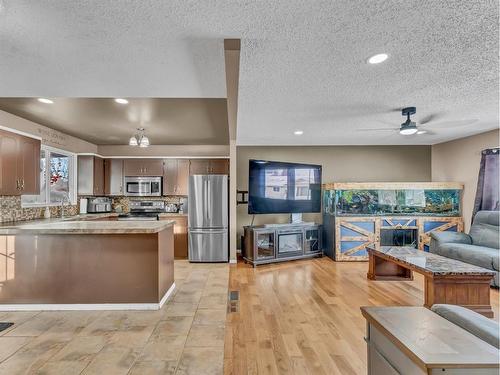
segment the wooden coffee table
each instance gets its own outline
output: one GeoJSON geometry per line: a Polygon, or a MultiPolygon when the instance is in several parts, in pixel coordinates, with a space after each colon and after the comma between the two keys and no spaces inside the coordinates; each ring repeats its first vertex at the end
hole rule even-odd
{"type": "Polygon", "coordinates": [[[367,276],[369,280],[385,280],[398,281],[413,280],[413,271],[422,274],[425,279],[424,291],[425,295],[424,307],[430,308],[434,304],[449,304],[460,305],[475,311],[487,317],[493,317],[493,311],[490,304],[490,283],[494,275],[493,271],[456,260],[429,253],[410,247],[382,247],[378,249],[373,246],[367,246],[369,257],[369,268],[367,276]]]}

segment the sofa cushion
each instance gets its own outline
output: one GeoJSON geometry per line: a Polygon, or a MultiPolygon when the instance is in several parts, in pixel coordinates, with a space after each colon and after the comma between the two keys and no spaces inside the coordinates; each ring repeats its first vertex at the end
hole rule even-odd
{"type": "Polygon", "coordinates": [[[438,254],[447,257],[485,268],[489,269],[493,269],[493,261],[495,257],[498,257],[498,250],[486,247],[465,244],[453,243],[446,243],[439,246],[438,254]]]}
{"type": "Polygon", "coordinates": [[[493,269],[496,271],[500,271],[499,259],[500,257],[500,252],[497,252],[496,256],[493,256],[493,269]]]}
{"type": "Polygon", "coordinates": [[[473,311],[461,306],[442,304],[436,304],[431,307],[432,311],[433,311],[449,321],[457,325],[488,343],[500,349],[499,343],[500,339],[499,334],[499,324],[495,321],[487,318],[473,311]]]}
{"type": "Polygon", "coordinates": [[[500,213],[497,211],[479,211],[474,218],[469,235],[472,237],[473,243],[475,245],[494,248],[498,250],[500,247],[500,236],[499,225],[500,213]]]}

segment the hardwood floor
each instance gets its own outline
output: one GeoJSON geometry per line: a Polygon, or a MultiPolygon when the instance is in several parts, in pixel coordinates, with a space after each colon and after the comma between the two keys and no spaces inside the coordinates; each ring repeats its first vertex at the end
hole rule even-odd
{"type": "MultiPolygon", "coordinates": [[[[236,265],[218,264],[191,264],[185,261],[175,261],[176,293],[160,311],[69,311],[0,313],[0,321],[13,321],[15,325],[0,333],[0,375],[33,374],[96,374],[115,375],[176,374],[327,374],[366,374],[366,351],[363,339],[365,326],[359,307],[363,305],[423,305],[423,279],[419,274],[410,282],[367,281],[367,263],[335,263],[327,257],[252,268],[241,262],[236,265]],[[226,315],[227,307],[228,283],[230,291],[239,291],[239,310],[226,315]]],[[[495,320],[499,315],[498,290],[491,290],[495,320]]]]}
{"type": "MultiPolygon", "coordinates": [[[[238,290],[240,294],[239,311],[227,315],[224,361],[224,374],[366,374],[366,345],[363,339],[365,332],[365,322],[360,313],[360,305],[423,305],[423,277],[415,274],[415,280],[406,282],[376,281],[366,280],[367,263],[338,263],[325,257],[315,259],[262,266],[255,269],[242,262],[230,268],[229,291],[238,290]]],[[[499,291],[491,288],[491,298],[496,321],[499,315],[499,291]]]]}

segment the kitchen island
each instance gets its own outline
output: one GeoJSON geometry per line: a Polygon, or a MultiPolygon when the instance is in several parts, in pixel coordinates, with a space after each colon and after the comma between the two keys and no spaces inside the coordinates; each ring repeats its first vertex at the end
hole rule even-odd
{"type": "Polygon", "coordinates": [[[160,309],[174,289],[174,246],[173,221],[118,221],[104,217],[91,220],[45,220],[0,226],[0,311],[25,310],[160,309]]]}

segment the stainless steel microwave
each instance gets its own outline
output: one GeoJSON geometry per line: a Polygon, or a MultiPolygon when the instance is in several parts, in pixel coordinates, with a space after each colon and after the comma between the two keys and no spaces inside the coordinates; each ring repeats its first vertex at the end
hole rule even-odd
{"type": "Polygon", "coordinates": [[[162,181],[162,177],[125,177],[125,196],[161,196],[162,181]]]}

